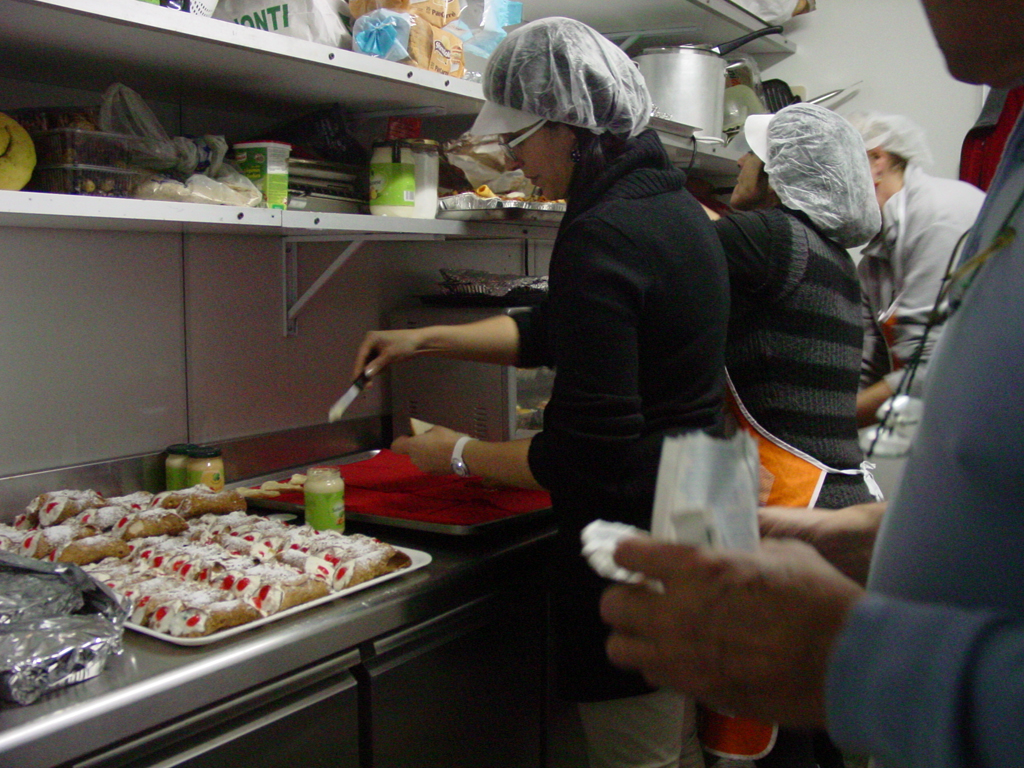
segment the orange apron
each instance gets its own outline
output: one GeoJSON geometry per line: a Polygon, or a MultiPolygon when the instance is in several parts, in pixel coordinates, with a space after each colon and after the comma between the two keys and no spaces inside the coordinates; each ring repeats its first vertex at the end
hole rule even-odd
{"type": "MultiPolygon", "coordinates": [[[[778,439],[757,423],[743,405],[727,373],[726,377],[729,388],[729,406],[739,425],[753,437],[758,444],[761,475],[759,505],[767,506],[812,507],[816,502],[828,473],[863,474],[869,489],[880,501],[882,494],[870,471],[874,466],[864,461],[859,470],[838,470],[830,468],[806,454],[778,439]]],[[[755,760],[765,757],[774,746],[778,731],[778,725],[750,718],[726,715],[701,704],[699,711],[698,732],[703,748],[718,757],[739,760],[755,760]]]]}

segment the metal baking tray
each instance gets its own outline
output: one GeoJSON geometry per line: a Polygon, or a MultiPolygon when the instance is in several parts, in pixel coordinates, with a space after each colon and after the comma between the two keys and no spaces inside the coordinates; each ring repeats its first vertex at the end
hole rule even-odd
{"type": "Polygon", "coordinates": [[[534,202],[496,197],[485,198],[470,192],[439,198],[437,218],[444,219],[483,221],[489,220],[542,222],[555,223],[560,222],[566,209],[566,202],[534,202]]]}
{"type": "MultiPolygon", "coordinates": [[[[364,523],[402,529],[423,531],[448,535],[464,536],[488,533],[550,516],[553,511],[550,506],[540,509],[473,524],[456,524],[360,513],[346,509],[345,516],[347,522],[364,523]]],[[[297,516],[291,522],[303,523],[305,515],[303,503],[299,501],[285,501],[275,498],[246,497],[250,509],[255,508],[297,516]]],[[[380,450],[370,450],[343,457],[322,461],[318,465],[344,464],[368,459],[377,455],[380,450]]],[[[230,487],[248,486],[254,488],[266,480],[286,481],[289,477],[281,473],[274,473],[234,484],[230,487]]],[[[304,474],[308,467],[294,470],[304,474]]],[[[298,498],[303,498],[300,492],[298,498]]]]}
{"type": "Polygon", "coordinates": [[[407,567],[338,591],[248,623],[233,627],[200,638],[182,638],[159,632],[131,622],[126,622],[125,626],[135,631],[175,645],[188,646],[197,646],[206,645],[229,638],[326,603],[329,603],[351,594],[399,577],[424,567],[432,561],[432,556],[423,551],[396,546],[395,548],[409,556],[412,563],[407,567]]]}
{"type": "MultiPolygon", "coordinates": [[[[515,526],[551,515],[554,510],[548,507],[529,512],[521,513],[493,520],[471,524],[458,524],[442,523],[378,515],[356,513],[346,510],[345,515],[346,521],[370,524],[410,530],[415,530],[459,536],[476,535],[515,526]]],[[[304,518],[304,509],[302,505],[272,499],[247,497],[248,506],[300,515],[304,518]]]]}

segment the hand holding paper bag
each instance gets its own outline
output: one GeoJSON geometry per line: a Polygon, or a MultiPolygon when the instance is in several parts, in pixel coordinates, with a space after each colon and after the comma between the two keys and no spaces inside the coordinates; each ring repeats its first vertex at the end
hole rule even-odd
{"type": "Polygon", "coordinates": [[[767,540],[757,546],[756,509],[743,509],[751,487],[756,498],[756,449],[753,470],[740,468],[748,449],[725,441],[700,445],[711,438],[666,442],[655,500],[654,539],[627,538],[614,550],[614,565],[662,583],[663,593],[633,586],[614,585],[603,595],[601,616],[613,629],[606,648],[613,664],[641,671],[650,684],[675,688],[721,710],[799,727],[821,727],[824,722],[824,681],[827,662],[837,635],[852,605],[863,598],[863,590],[828,564],[813,548],[801,542],[767,540]],[[733,458],[718,464],[721,474],[709,474],[699,483],[697,475],[726,457],[732,450],[733,458]],[[667,543],[656,539],[669,536],[688,537],[689,544],[667,543]],[[694,456],[716,456],[705,464],[694,464],[694,456]],[[699,493],[707,493],[706,506],[697,506],[699,493]],[[740,486],[729,486],[730,478],[740,486]]]}

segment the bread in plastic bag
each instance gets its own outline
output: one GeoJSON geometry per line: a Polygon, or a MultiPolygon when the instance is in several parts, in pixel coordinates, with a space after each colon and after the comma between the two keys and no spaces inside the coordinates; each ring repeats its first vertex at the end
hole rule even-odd
{"type": "Polygon", "coordinates": [[[154,177],[143,182],[136,187],[133,197],[140,199],[252,207],[260,207],[263,203],[263,194],[253,182],[235,169],[225,164],[219,171],[217,178],[213,178],[205,174],[193,174],[184,182],[168,177],[154,177]]]}
{"type": "Polygon", "coordinates": [[[353,50],[366,55],[391,61],[400,62],[410,59],[409,45],[412,26],[416,23],[416,19],[412,14],[393,11],[385,8],[381,8],[362,15],[353,23],[353,50]]]}

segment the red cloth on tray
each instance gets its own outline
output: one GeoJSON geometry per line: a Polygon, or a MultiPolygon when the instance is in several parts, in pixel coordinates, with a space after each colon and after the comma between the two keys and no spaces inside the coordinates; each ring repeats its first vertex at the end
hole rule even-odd
{"type": "MultiPolygon", "coordinates": [[[[551,504],[548,492],[513,488],[484,486],[478,478],[462,478],[455,475],[431,475],[418,470],[408,457],[385,449],[370,459],[338,466],[339,471],[345,482],[345,504],[346,512],[448,525],[475,525],[547,508],[551,504]]],[[[279,501],[302,505],[302,492],[286,492],[281,493],[279,501]]]]}

